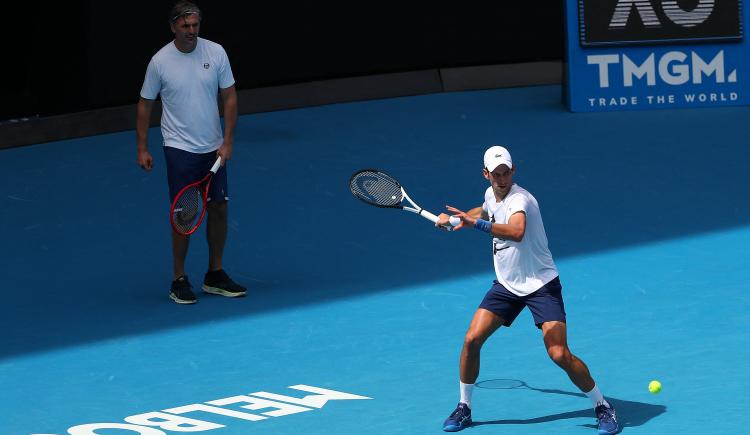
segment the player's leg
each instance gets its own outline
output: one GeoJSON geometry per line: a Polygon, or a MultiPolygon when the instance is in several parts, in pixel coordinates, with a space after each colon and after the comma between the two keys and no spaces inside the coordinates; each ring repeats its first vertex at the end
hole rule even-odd
{"type": "Polygon", "coordinates": [[[557,321],[548,321],[541,325],[545,344],[548,354],[553,361],[564,370],[575,385],[589,397],[595,410],[600,434],[615,434],[619,432],[620,428],[614,408],[606,401],[590,374],[589,370],[585,363],[571,352],[567,343],[567,329],[565,323],[557,321]]]}
{"type": "Polygon", "coordinates": [[[189,236],[180,235],[171,230],[173,265],[173,280],[170,287],[170,298],[177,303],[182,304],[193,304],[197,300],[192,290],[192,286],[189,281],[184,268],[189,245],[189,236]]]}
{"type": "Polygon", "coordinates": [[[465,336],[460,358],[460,379],[462,383],[469,384],[474,384],[477,380],[480,368],[480,354],[481,348],[485,342],[504,322],[502,318],[496,314],[480,307],[475,313],[465,336]]]}
{"type": "Polygon", "coordinates": [[[173,279],[176,280],[185,275],[185,263],[189,245],[189,236],[185,236],[177,233],[175,231],[171,231],[171,236],[173,260],[173,279]]]}
{"type": "MultiPolygon", "coordinates": [[[[219,169],[212,180],[209,192],[209,200],[207,206],[207,218],[206,235],[209,249],[208,270],[205,276],[202,288],[204,292],[214,294],[231,297],[245,296],[246,288],[234,282],[227,274],[223,268],[223,256],[228,230],[228,195],[226,166],[219,169]]],[[[210,161],[215,160],[215,155],[210,157],[210,161]]]]}
{"type": "Polygon", "coordinates": [[[207,219],[206,234],[209,252],[209,263],[208,267],[209,271],[217,271],[222,269],[223,254],[228,230],[228,201],[216,202],[212,201],[207,204],[207,219]]]}
{"type": "Polygon", "coordinates": [[[541,326],[544,342],[546,348],[549,356],[557,365],[563,369],[574,384],[583,392],[591,391],[594,387],[595,383],[586,364],[572,353],[569,348],[567,342],[567,332],[565,323],[558,321],[546,321],[541,326]]]}
{"type": "Polygon", "coordinates": [[[600,434],[614,434],[620,430],[614,410],[604,398],[595,383],[586,364],[570,351],[567,340],[567,329],[562,290],[560,279],[556,278],[526,298],[526,302],[531,311],[537,326],[541,329],[545,346],[549,356],[557,365],[563,369],[574,384],[589,397],[595,410],[597,416],[600,434]]]}
{"type": "Polygon", "coordinates": [[[443,430],[451,432],[462,430],[472,424],[471,413],[471,399],[473,388],[479,373],[481,348],[484,343],[504,322],[501,317],[486,309],[480,307],[475,313],[465,336],[460,358],[460,399],[456,408],[443,423],[443,430]]]}
{"type": "Polygon", "coordinates": [[[443,425],[443,431],[459,431],[471,425],[471,400],[474,384],[479,376],[481,348],[488,338],[502,325],[510,326],[524,306],[519,297],[511,293],[496,281],[476,311],[465,336],[460,358],[460,401],[456,408],[445,421],[443,425]]]}
{"type": "MultiPolygon", "coordinates": [[[[164,146],[164,150],[170,199],[170,204],[182,188],[202,176],[200,169],[197,165],[197,155],[183,150],[164,146]]],[[[170,289],[170,298],[179,304],[192,304],[196,302],[196,298],[193,292],[192,287],[185,272],[185,262],[189,245],[189,237],[178,234],[170,229],[173,264],[173,279],[170,289]]]]}

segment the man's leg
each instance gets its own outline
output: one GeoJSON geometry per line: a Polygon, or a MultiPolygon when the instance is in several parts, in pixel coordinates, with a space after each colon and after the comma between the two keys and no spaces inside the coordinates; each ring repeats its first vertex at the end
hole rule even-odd
{"type": "Polygon", "coordinates": [[[475,313],[465,337],[460,357],[460,400],[458,406],[445,421],[443,425],[443,431],[459,431],[471,425],[471,400],[474,384],[478,377],[480,365],[480,353],[483,343],[505,322],[502,318],[488,310],[479,308],[475,313]]]}
{"type": "Polygon", "coordinates": [[[225,243],[227,237],[228,219],[228,201],[217,203],[209,202],[207,211],[208,213],[206,232],[209,250],[209,261],[208,270],[205,276],[202,288],[204,292],[230,297],[237,297],[246,295],[246,288],[234,282],[226,273],[223,269],[223,255],[225,243]]]}
{"type": "Polygon", "coordinates": [[[567,342],[567,331],[565,323],[556,321],[542,323],[542,329],[544,341],[548,354],[553,361],[565,371],[573,383],[583,392],[589,392],[594,388],[595,384],[585,363],[570,352],[567,342]]]}
{"type": "Polygon", "coordinates": [[[565,322],[555,321],[548,321],[541,325],[544,341],[548,354],[552,360],[566,372],[573,383],[590,398],[595,409],[600,434],[616,434],[621,430],[614,410],[601,394],[584,362],[570,352],[567,342],[567,330],[565,322]]]}
{"type": "Polygon", "coordinates": [[[228,201],[218,203],[209,202],[207,208],[207,220],[206,235],[208,243],[209,253],[209,271],[217,271],[222,269],[223,252],[227,236],[228,220],[228,201]]]}
{"type": "Polygon", "coordinates": [[[476,311],[465,337],[460,359],[460,379],[462,383],[469,384],[474,384],[478,377],[480,366],[480,350],[484,343],[504,322],[502,318],[495,314],[485,309],[480,308],[476,311]]]}
{"type": "Polygon", "coordinates": [[[180,235],[174,231],[170,230],[171,234],[172,242],[173,266],[173,281],[185,275],[185,270],[184,268],[189,245],[189,236],[180,235]]]}
{"type": "Polygon", "coordinates": [[[180,235],[171,230],[173,262],[173,279],[170,290],[170,298],[180,304],[192,304],[196,302],[196,297],[192,291],[192,287],[189,282],[184,269],[186,257],[189,245],[189,236],[180,235]]]}

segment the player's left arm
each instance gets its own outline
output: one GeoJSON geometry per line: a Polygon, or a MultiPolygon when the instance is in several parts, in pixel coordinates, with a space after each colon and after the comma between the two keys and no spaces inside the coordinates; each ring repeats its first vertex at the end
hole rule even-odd
{"type": "MultiPolygon", "coordinates": [[[[495,237],[516,242],[521,242],[525,234],[526,222],[526,216],[525,211],[520,210],[511,215],[507,224],[499,223],[488,223],[491,224],[489,233],[495,237]]],[[[487,215],[481,208],[473,209],[468,212],[464,212],[451,206],[447,206],[448,210],[461,219],[464,225],[475,227],[477,226],[477,222],[480,218],[486,221],[487,215]]]]}
{"type": "Polygon", "coordinates": [[[220,93],[223,107],[224,125],[224,137],[223,142],[217,152],[222,158],[222,165],[230,159],[232,155],[234,134],[237,121],[237,93],[234,85],[227,88],[220,89],[220,93]]]}
{"type": "Polygon", "coordinates": [[[499,238],[516,242],[521,242],[525,234],[526,222],[526,213],[523,211],[519,211],[510,216],[507,224],[497,223],[492,223],[491,232],[492,235],[499,238]]]}

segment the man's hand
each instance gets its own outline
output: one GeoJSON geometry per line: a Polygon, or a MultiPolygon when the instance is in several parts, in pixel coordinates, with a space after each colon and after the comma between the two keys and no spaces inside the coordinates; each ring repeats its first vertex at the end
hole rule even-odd
{"type": "Polygon", "coordinates": [[[438,217],[438,221],[436,222],[436,226],[441,229],[454,231],[463,228],[464,224],[463,219],[455,226],[451,226],[450,219],[453,217],[458,217],[460,216],[449,215],[445,213],[441,213],[438,217]]]}
{"type": "Polygon", "coordinates": [[[471,216],[471,215],[456,208],[448,205],[446,205],[446,209],[451,212],[455,216],[461,219],[461,223],[455,228],[457,229],[461,227],[465,224],[470,226],[474,226],[476,222],[476,218],[471,216]]]}
{"type": "Polygon", "coordinates": [[[153,167],[153,160],[152,156],[147,149],[139,149],[137,155],[137,164],[146,171],[150,171],[153,167]]]}
{"type": "Polygon", "coordinates": [[[221,165],[223,166],[231,159],[232,155],[233,147],[231,143],[224,142],[217,150],[217,156],[221,157],[222,159],[221,165]]]}

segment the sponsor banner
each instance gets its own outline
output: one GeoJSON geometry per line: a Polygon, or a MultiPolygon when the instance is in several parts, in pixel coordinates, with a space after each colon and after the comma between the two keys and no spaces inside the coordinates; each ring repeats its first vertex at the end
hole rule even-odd
{"type": "Polygon", "coordinates": [[[746,75],[750,68],[750,47],[742,32],[747,23],[747,14],[742,8],[741,0],[566,0],[566,56],[565,99],[570,111],[630,110],[684,107],[706,107],[728,105],[747,105],[750,100],[750,81],[746,75]]]}

